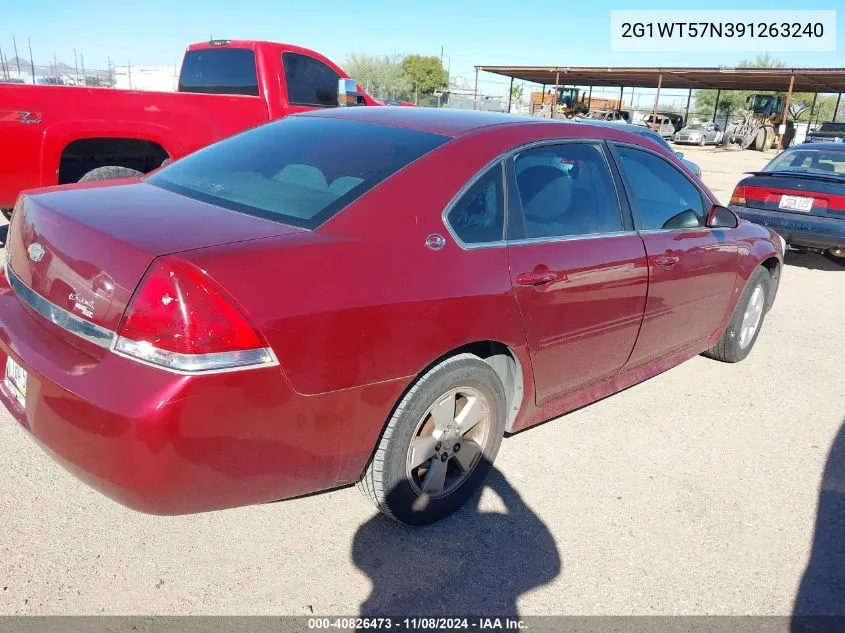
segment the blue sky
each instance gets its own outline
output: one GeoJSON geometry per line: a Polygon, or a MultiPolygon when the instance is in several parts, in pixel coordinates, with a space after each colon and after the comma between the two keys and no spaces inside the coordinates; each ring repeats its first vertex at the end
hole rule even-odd
{"type": "MultiPolygon", "coordinates": [[[[733,64],[740,57],[752,57],[755,53],[611,53],[609,34],[610,9],[666,8],[666,19],[671,19],[672,8],[696,8],[672,3],[603,3],[556,0],[427,0],[419,2],[371,0],[337,1],[248,0],[240,3],[209,0],[147,0],[139,3],[122,0],[39,0],[36,11],[31,3],[11,2],[3,9],[0,27],[0,47],[7,56],[12,57],[12,36],[16,37],[20,57],[28,57],[26,42],[30,37],[36,63],[48,63],[54,52],[59,60],[73,64],[73,48],[83,52],[86,67],[105,67],[108,56],[117,65],[177,65],[187,44],[209,38],[262,39],[293,43],[319,50],[341,65],[348,52],[440,54],[442,45],[445,63],[454,75],[463,75],[472,82],[474,65],[545,65],[682,66],[733,64]]],[[[837,14],[837,52],[774,54],[792,66],[845,66],[845,47],[843,41],[845,10],[837,14]]],[[[709,0],[706,9],[754,9],[760,5],[756,2],[709,0]]],[[[480,91],[488,93],[501,92],[507,79],[481,74],[480,91]]],[[[836,9],[842,0],[820,0],[799,6],[803,9],[836,9]]],[[[795,1],[768,0],[766,10],[799,8],[795,1]]]]}

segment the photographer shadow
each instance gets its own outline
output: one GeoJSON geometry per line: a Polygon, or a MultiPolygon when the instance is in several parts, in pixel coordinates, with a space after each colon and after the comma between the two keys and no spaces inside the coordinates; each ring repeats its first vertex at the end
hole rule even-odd
{"type": "Polygon", "coordinates": [[[845,630],[845,420],[831,445],[819,489],[818,507],[812,549],[795,601],[791,629],[793,633],[829,632],[845,630]]]}
{"type": "Polygon", "coordinates": [[[352,558],[355,565],[369,576],[373,585],[371,594],[361,606],[361,616],[430,617],[482,616],[494,613],[498,617],[516,617],[518,596],[555,579],[561,569],[561,561],[553,536],[539,517],[532,512],[502,474],[493,467],[482,490],[490,488],[501,500],[507,512],[481,512],[478,506],[482,493],[477,493],[455,514],[425,528],[401,525],[378,513],[357,530],[352,547],[352,558]]]}

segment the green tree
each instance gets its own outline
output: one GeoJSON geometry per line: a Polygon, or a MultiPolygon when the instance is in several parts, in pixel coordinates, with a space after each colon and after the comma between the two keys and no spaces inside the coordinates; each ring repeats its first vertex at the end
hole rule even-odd
{"type": "Polygon", "coordinates": [[[413,54],[405,57],[402,62],[402,66],[413,90],[417,96],[429,94],[448,85],[449,77],[438,56],[425,56],[413,54]]]}
{"type": "Polygon", "coordinates": [[[519,83],[512,86],[510,90],[510,94],[512,101],[517,102],[517,103],[522,101],[524,93],[524,84],[519,83]]]}
{"type": "Polygon", "coordinates": [[[402,57],[397,55],[386,55],[378,56],[359,53],[352,53],[347,58],[343,66],[346,71],[363,89],[376,98],[382,100],[392,99],[405,100],[410,98],[412,92],[410,83],[402,65],[402,57]]]}
{"type": "MultiPolygon", "coordinates": [[[[720,111],[725,112],[729,107],[732,114],[737,114],[745,109],[747,99],[755,91],[737,90],[722,91],[719,96],[720,111]]],[[[789,117],[794,120],[809,120],[810,116],[809,111],[813,101],[814,94],[794,92],[791,99],[789,117]]],[[[757,55],[754,59],[742,59],[737,63],[736,68],[782,68],[786,67],[784,62],[767,53],[757,55]]],[[[717,90],[702,89],[695,91],[695,96],[696,111],[701,115],[712,113],[715,107],[717,90]]],[[[785,96],[787,91],[763,91],[756,94],[773,94],[785,96]]],[[[816,106],[816,111],[819,110],[823,97],[819,95],[816,106]]]]}

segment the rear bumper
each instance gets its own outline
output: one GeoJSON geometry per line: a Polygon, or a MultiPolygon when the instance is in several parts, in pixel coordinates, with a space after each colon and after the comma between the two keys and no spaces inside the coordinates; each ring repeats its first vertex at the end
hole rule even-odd
{"type": "Polygon", "coordinates": [[[314,396],[303,396],[290,389],[279,366],[244,371],[196,376],[181,376],[150,367],[108,352],[98,359],[66,342],[20,303],[0,272],[0,372],[4,370],[9,355],[28,373],[26,401],[22,408],[0,378],[0,400],[16,420],[61,465],[89,485],[119,503],[145,513],[170,515],[206,511],[277,500],[323,490],[355,481],[366,465],[385,419],[406,383],[406,379],[314,396]]]}
{"type": "Polygon", "coordinates": [[[825,249],[845,246],[845,218],[841,219],[789,213],[774,212],[735,205],[729,207],[740,217],[754,223],[766,226],[777,232],[791,245],[825,249]]]}

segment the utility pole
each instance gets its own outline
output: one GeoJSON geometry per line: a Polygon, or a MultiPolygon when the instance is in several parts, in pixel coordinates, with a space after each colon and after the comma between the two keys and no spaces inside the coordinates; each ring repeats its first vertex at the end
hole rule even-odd
{"type": "Polygon", "coordinates": [[[87,85],[86,76],[84,63],[84,59],[82,51],[80,49],[80,65],[82,70],[83,84],[83,85],[87,85]]]}
{"type": "Polygon", "coordinates": [[[131,59],[128,59],[127,71],[130,91],[132,89],[131,70],[131,59]]]}
{"type": "Polygon", "coordinates": [[[76,49],[75,48],[73,49],[74,55],[74,61],[76,77],[76,84],[79,85],[79,68],[76,49]]]}
{"type": "Polygon", "coordinates": [[[15,59],[17,67],[17,71],[19,75],[21,74],[20,63],[20,57],[19,59],[18,51],[16,45],[16,41],[14,37],[13,38],[13,46],[15,54],[15,59]]]}
{"type": "Polygon", "coordinates": [[[57,60],[55,52],[53,52],[53,63],[52,70],[54,78],[58,81],[58,73],[57,60]]]}

